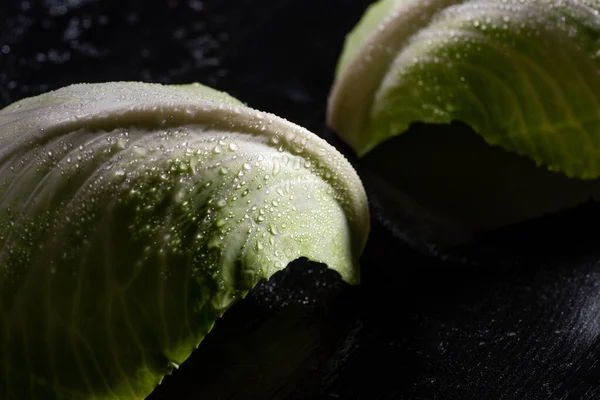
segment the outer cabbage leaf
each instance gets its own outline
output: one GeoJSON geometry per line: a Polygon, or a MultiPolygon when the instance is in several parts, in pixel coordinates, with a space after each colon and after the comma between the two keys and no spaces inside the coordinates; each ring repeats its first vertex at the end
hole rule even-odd
{"type": "Polygon", "coordinates": [[[77,84],[16,103],[0,111],[0,393],[1,399],[143,399],[169,373],[187,358],[225,310],[261,281],[301,256],[327,264],[352,284],[358,282],[358,258],[365,244],[369,220],[366,197],[361,182],[347,160],[330,145],[304,129],[276,116],[250,109],[231,97],[200,85],[172,86],[138,83],[77,84]]]}
{"type": "Polygon", "coordinates": [[[361,156],[388,138],[405,132],[412,122],[445,123],[457,120],[467,123],[488,143],[530,158],[537,164],[573,177],[588,179],[600,177],[600,59],[600,0],[382,0],[370,8],[348,39],[338,67],[338,75],[330,97],[328,122],[361,156]]]}

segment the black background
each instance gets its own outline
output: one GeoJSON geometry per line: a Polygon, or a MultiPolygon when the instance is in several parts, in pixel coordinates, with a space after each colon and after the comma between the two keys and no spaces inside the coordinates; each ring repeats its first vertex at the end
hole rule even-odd
{"type": "MultiPolygon", "coordinates": [[[[600,264],[600,210],[593,203],[494,233],[452,252],[440,252],[422,245],[417,251],[390,224],[368,179],[364,179],[373,204],[372,236],[361,261],[364,283],[358,288],[347,287],[332,271],[300,261],[255,289],[247,299],[230,310],[191,358],[156,390],[151,399],[530,399],[600,399],[600,264]]],[[[131,80],[167,83],[201,82],[234,95],[251,106],[283,116],[306,127],[340,146],[324,124],[326,99],[345,34],[354,26],[370,0],[119,0],[62,0],[29,1],[1,0],[0,5],[0,106],[71,83],[131,80]]]]}

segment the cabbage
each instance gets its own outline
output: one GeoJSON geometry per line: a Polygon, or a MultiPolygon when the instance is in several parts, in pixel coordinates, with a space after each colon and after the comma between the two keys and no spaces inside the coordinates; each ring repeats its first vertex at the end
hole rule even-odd
{"type": "Polygon", "coordinates": [[[574,178],[593,179],[600,177],[600,98],[600,0],[381,0],[370,7],[360,23],[348,37],[338,67],[336,80],[329,99],[328,123],[360,155],[364,155],[381,143],[406,131],[412,122],[440,124],[458,120],[466,123],[488,143],[525,157],[546,168],[574,178]]]}
{"type": "Polygon", "coordinates": [[[256,284],[301,256],[326,264],[351,284],[359,281],[358,261],[368,234],[369,217],[365,193],[357,174],[341,153],[310,132],[276,116],[251,109],[234,98],[200,85],[170,86],[141,83],[78,84],[11,104],[0,112],[0,399],[133,399],[146,397],[163,377],[187,359],[222,314],[256,284]]]}

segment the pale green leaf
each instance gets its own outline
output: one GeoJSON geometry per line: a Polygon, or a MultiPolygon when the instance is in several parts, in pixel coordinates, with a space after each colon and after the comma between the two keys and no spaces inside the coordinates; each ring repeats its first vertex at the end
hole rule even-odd
{"type": "Polygon", "coordinates": [[[390,137],[404,133],[412,122],[445,123],[457,120],[467,123],[489,143],[527,157],[553,171],[559,171],[570,177],[593,178],[600,176],[600,59],[600,2],[596,0],[382,0],[370,9],[348,40],[338,68],[338,75],[330,98],[328,120],[331,125],[361,156],[390,137]]]}
{"type": "Polygon", "coordinates": [[[15,103],[0,112],[0,399],[141,399],[150,393],[163,377],[189,356],[227,308],[244,296],[260,279],[266,279],[293,260],[303,256],[336,269],[347,282],[358,282],[358,258],[366,242],[369,220],[366,197],[361,182],[347,160],[331,146],[313,134],[281,118],[251,109],[229,96],[200,85],[172,86],[138,83],[78,84],[15,103]]]}

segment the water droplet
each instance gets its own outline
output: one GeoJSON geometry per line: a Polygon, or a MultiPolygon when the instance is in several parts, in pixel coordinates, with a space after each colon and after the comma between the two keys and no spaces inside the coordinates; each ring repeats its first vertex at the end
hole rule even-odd
{"type": "MultiPolygon", "coordinates": [[[[280,172],[281,168],[280,162],[279,159],[275,158],[273,161],[273,175],[277,175],[280,172]]],[[[264,178],[267,179],[269,178],[264,178]]]]}

